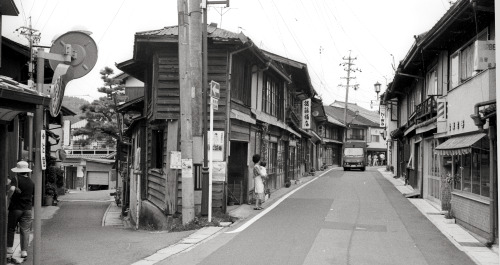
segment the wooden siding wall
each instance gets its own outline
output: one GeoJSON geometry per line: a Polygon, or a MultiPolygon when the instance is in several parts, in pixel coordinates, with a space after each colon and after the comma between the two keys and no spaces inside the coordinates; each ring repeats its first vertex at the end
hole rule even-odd
{"type": "MultiPolygon", "coordinates": [[[[165,210],[166,208],[165,200],[166,180],[160,169],[155,169],[151,170],[151,165],[152,147],[152,130],[151,126],[148,126],[147,135],[148,135],[148,139],[147,143],[148,147],[148,169],[149,167],[147,178],[147,199],[162,210],[165,210]]],[[[168,135],[168,130],[164,129],[164,139],[167,139],[168,135]]],[[[166,145],[164,145],[164,156],[166,153],[166,145]]]]}
{"type": "MultiPolygon", "coordinates": [[[[148,108],[148,113],[152,114],[148,117],[149,121],[160,120],[178,120],[180,116],[180,98],[178,49],[170,49],[159,52],[154,56],[152,65],[151,104],[148,108]]],[[[218,110],[214,110],[214,130],[222,131],[226,131],[227,122],[227,94],[228,54],[226,50],[222,49],[209,49],[208,56],[208,82],[212,80],[220,84],[220,98],[218,102],[218,110]]],[[[168,189],[172,187],[171,183],[177,183],[176,201],[177,209],[181,209],[182,205],[182,183],[177,171],[174,178],[167,177],[166,173],[162,174],[158,172],[149,170],[148,175],[147,194],[147,198],[158,207],[168,213],[172,213],[173,210],[172,203],[168,198],[174,194],[168,194],[168,189]]],[[[225,202],[224,197],[224,193],[225,187],[223,183],[218,184],[214,182],[213,189],[213,208],[222,208],[225,202]]],[[[151,126],[148,126],[147,133],[148,144],[147,161],[148,165],[151,165],[152,146],[151,145],[151,126]]],[[[164,151],[164,166],[167,159],[167,155],[172,149],[168,148],[166,143],[164,151]]],[[[168,131],[165,127],[164,136],[165,143],[169,138],[168,131]]],[[[225,153],[227,153],[228,144],[226,147],[225,153]]],[[[248,110],[244,112],[249,114],[248,110]]]]}
{"type": "MultiPolygon", "coordinates": [[[[228,103],[227,98],[228,93],[227,92],[228,84],[227,86],[228,76],[228,54],[226,50],[222,49],[209,49],[208,54],[208,82],[213,81],[220,83],[220,98],[218,101],[218,110],[214,110],[214,130],[226,131],[227,113],[228,109],[226,104],[228,103]]],[[[209,113],[209,108],[206,113],[209,113]]]]}
{"type": "Polygon", "coordinates": [[[174,49],[167,51],[163,51],[157,54],[154,58],[154,71],[153,88],[154,112],[153,119],[179,119],[180,113],[180,96],[179,73],[179,68],[178,51],[174,49]]]}

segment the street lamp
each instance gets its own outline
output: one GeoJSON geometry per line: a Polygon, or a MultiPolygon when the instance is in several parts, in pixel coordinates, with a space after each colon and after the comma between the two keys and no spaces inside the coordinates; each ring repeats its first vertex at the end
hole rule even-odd
{"type": "Polygon", "coordinates": [[[377,81],[374,85],[375,92],[377,93],[377,101],[378,99],[378,95],[380,92],[381,88],[381,84],[377,81]]]}

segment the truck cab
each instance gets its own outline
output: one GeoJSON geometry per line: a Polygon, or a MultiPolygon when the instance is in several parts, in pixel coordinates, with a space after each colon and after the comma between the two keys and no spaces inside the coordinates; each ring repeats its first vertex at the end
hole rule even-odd
{"type": "Polygon", "coordinates": [[[366,159],[366,154],[367,146],[366,142],[360,141],[347,141],[344,145],[342,154],[343,158],[343,164],[344,172],[353,168],[358,168],[362,170],[360,171],[365,171],[367,163],[366,159]]]}

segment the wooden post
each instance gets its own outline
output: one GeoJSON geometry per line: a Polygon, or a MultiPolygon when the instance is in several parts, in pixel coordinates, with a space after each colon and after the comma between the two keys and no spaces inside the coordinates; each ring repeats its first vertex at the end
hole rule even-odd
{"type": "MultiPolygon", "coordinates": [[[[5,264],[6,259],[7,237],[7,209],[6,188],[8,173],[8,159],[3,159],[0,162],[0,221],[1,225],[0,236],[0,264],[5,264]]],[[[4,158],[8,158],[7,129],[7,124],[0,124],[0,156],[4,158]]]]}
{"type": "MultiPolygon", "coordinates": [[[[202,98],[202,28],[201,0],[189,0],[189,41],[188,39],[189,47],[189,64],[188,69],[190,86],[194,93],[194,96],[192,104],[193,130],[193,146],[195,150],[202,150],[203,146],[202,115],[202,107],[203,103],[202,98]]],[[[201,163],[203,158],[203,153],[201,152],[193,151],[193,162],[197,164],[201,163]]]]}
{"type": "Polygon", "coordinates": [[[194,217],[194,187],[192,157],[192,151],[193,143],[192,132],[191,87],[189,86],[188,61],[189,63],[188,23],[187,0],[178,0],[178,19],[179,23],[178,36],[179,58],[179,74],[180,96],[180,118],[181,140],[181,157],[183,161],[182,172],[182,220],[183,224],[189,223],[194,217]]]}
{"type": "MultiPolygon", "coordinates": [[[[33,246],[34,250],[33,255],[33,264],[36,265],[40,264],[41,250],[41,211],[42,189],[42,173],[41,156],[41,130],[43,129],[44,111],[44,107],[41,105],[37,105],[35,113],[35,123],[34,127],[36,143],[35,166],[34,164],[32,177],[35,184],[34,209],[34,218],[33,227],[34,233],[33,246]]],[[[40,55],[37,59],[37,92],[42,93],[44,78],[44,60],[40,55]]],[[[40,47],[39,52],[44,51],[40,47]]]]}

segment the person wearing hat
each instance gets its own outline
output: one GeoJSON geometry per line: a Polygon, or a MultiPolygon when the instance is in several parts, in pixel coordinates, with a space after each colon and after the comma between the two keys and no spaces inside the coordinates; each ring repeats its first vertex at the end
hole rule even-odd
{"type": "Polygon", "coordinates": [[[35,189],[35,184],[30,178],[28,173],[32,171],[26,161],[19,161],[16,166],[17,167],[11,169],[12,172],[17,173],[15,177],[11,179],[11,186],[9,192],[12,195],[8,210],[9,210],[8,217],[7,246],[7,254],[14,254],[13,245],[16,226],[19,225],[20,231],[21,255],[22,259],[27,257],[27,251],[29,243],[29,237],[32,220],[32,206],[35,189]]]}

